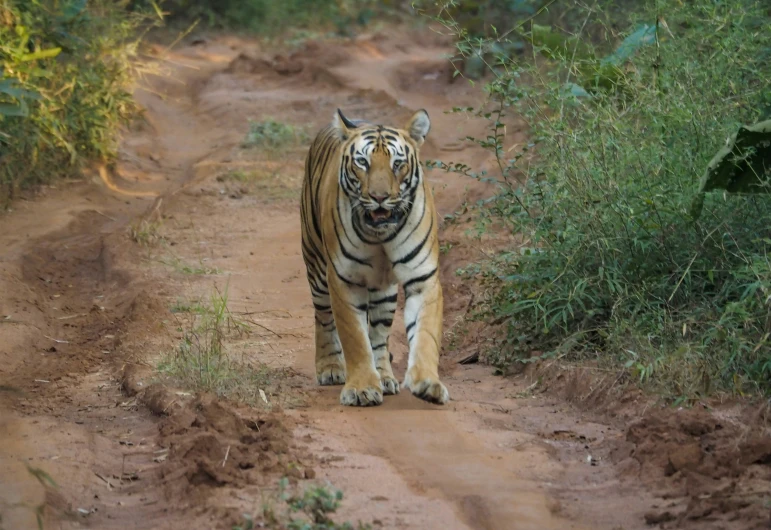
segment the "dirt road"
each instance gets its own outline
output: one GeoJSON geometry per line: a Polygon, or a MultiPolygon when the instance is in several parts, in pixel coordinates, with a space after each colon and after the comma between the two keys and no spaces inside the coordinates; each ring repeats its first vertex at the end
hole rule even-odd
{"type": "MultiPolygon", "coordinates": [[[[450,159],[483,169],[489,155],[460,142],[463,136],[483,134],[484,124],[445,110],[482,101],[482,91],[462,82],[448,83],[447,47],[430,32],[396,28],[349,42],[305,43],[295,54],[274,55],[245,40],[219,37],[156,54],[169,75],[149,77],[136,95],[146,112],[144,121],[126,133],[116,171],[96,170],[85,181],[58,183],[34,199],[18,202],[2,220],[0,272],[0,383],[11,389],[1,391],[0,528],[35,528],[34,507],[41,505],[50,528],[231,528],[245,512],[259,513],[264,495],[284,473],[301,482],[329,482],[346,493],[338,519],[367,522],[383,528],[444,529],[640,529],[659,524],[666,528],[768,528],[769,445],[766,408],[726,407],[717,419],[703,411],[651,415],[639,394],[626,392],[618,404],[598,399],[595,412],[587,405],[598,388],[610,396],[608,383],[591,372],[554,376],[553,391],[545,392],[530,380],[494,377],[489,366],[456,364],[461,352],[480,348],[478,337],[462,337],[460,324],[473,300],[472,290],[454,271],[501,242],[466,238],[463,225],[443,225],[442,277],[446,293],[446,337],[442,373],[453,400],[445,407],[429,405],[404,392],[372,410],[345,408],[338,404],[339,387],[316,387],[313,369],[313,315],[299,244],[298,193],[307,141],[302,137],[288,147],[269,149],[244,147],[250,123],[274,119],[312,135],[341,107],[348,116],[398,124],[418,108],[427,108],[433,125],[422,158],[450,159]],[[227,291],[230,310],[252,322],[252,333],[228,346],[243,362],[267,367],[266,404],[249,407],[208,396],[200,399],[160,378],[154,367],[179,344],[182,332],[174,307],[211,295],[215,287],[227,291]],[[44,487],[32,471],[43,470],[59,487],[44,487]]],[[[491,193],[482,185],[434,171],[428,173],[442,216],[491,193]]],[[[398,313],[391,345],[397,374],[405,371],[404,323],[398,313]]],[[[512,119],[507,133],[510,145],[527,141],[521,124],[512,119]]]]}

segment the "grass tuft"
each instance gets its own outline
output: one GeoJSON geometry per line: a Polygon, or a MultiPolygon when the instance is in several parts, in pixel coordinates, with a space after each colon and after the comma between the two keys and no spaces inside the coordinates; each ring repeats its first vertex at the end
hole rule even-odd
{"type": "Polygon", "coordinates": [[[261,514],[256,517],[250,514],[243,514],[244,522],[233,527],[233,530],[252,530],[258,528],[299,530],[371,530],[372,526],[367,524],[359,523],[354,527],[350,522],[336,523],[331,517],[338,509],[343,498],[343,493],[339,490],[333,490],[326,486],[320,485],[311,486],[301,492],[289,493],[289,481],[285,478],[280,481],[278,498],[284,506],[275,507],[275,502],[265,502],[261,514]]]}
{"type": "Polygon", "coordinates": [[[127,230],[128,232],[129,239],[143,247],[152,247],[164,241],[163,235],[162,237],[159,232],[161,226],[160,222],[155,222],[144,220],[141,220],[131,223],[127,230]]]}
{"type": "Polygon", "coordinates": [[[265,121],[250,121],[249,131],[247,134],[243,144],[247,148],[260,148],[272,150],[277,150],[289,147],[294,147],[306,143],[309,137],[306,131],[293,125],[269,119],[265,121]]]}
{"type": "Polygon", "coordinates": [[[182,386],[197,392],[210,392],[222,397],[254,406],[270,407],[277,398],[268,390],[290,375],[288,371],[270,368],[264,365],[236,359],[229,349],[229,341],[246,337],[251,333],[251,324],[234,316],[228,308],[227,287],[224,292],[216,291],[207,301],[179,302],[172,307],[172,311],[177,317],[182,337],[176,349],[163,356],[157,365],[159,373],[173,379],[182,386]]]}

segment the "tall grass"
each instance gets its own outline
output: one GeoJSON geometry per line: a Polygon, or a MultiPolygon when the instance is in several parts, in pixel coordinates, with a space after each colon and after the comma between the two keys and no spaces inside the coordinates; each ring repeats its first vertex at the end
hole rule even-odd
{"type": "Polygon", "coordinates": [[[486,264],[482,276],[491,284],[491,295],[479,316],[505,324],[505,337],[488,353],[491,363],[504,366],[531,361],[533,351],[570,360],[596,360],[603,366],[626,371],[632,377],[676,399],[723,392],[771,392],[771,261],[771,200],[768,195],[708,194],[700,218],[692,218],[690,207],[706,165],[736,128],[767,117],[771,74],[771,36],[768,5],[756,0],[692,1],[659,0],[642,2],[609,25],[604,1],[572,11],[575,33],[569,36],[537,26],[537,17],[510,35],[535,44],[519,57],[484,53],[494,49],[501,37],[473,38],[443,10],[437,18],[457,35],[459,55],[482,54],[487,60],[489,103],[484,109],[469,109],[491,120],[488,138],[474,140],[494,153],[500,164],[496,173],[483,176],[464,166],[446,162],[432,164],[476,178],[495,178],[500,192],[481,211],[484,220],[501,220],[526,242],[486,264]],[[507,118],[518,113],[528,121],[533,145],[512,150],[505,135],[507,118]],[[634,44],[631,57],[619,45],[623,39],[634,44]],[[580,28],[590,28],[605,41],[590,39],[580,28]]]}
{"type": "Polygon", "coordinates": [[[177,303],[173,309],[182,337],[176,349],[162,356],[157,365],[158,372],[188,389],[198,392],[210,392],[216,395],[254,406],[272,407],[279,398],[284,405],[298,402],[297,396],[277,396],[277,386],[290,375],[290,370],[271,368],[264,364],[244,358],[238,359],[233,352],[234,341],[250,336],[254,328],[258,328],[278,338],[277,334],[253,321],[242,319],[231,313],[228,307],[228,287],[222,292],[216,290],[207,301],[203,300],[192,303],[177,303]]]}
{"type": "Polygon", "coordinates": [[[0,161],[0,205],[6,204],[21,189],[77,173],[84,163],[96,159],[110,160],[115,156],[117,145],[117,129],[137,113],[130,92],[132,77],[131,60],[137,48],[136,32],[148,19],[140,13],[127,13],[118,1],[110,0],[47,0],[0,0],[0,161]]]}

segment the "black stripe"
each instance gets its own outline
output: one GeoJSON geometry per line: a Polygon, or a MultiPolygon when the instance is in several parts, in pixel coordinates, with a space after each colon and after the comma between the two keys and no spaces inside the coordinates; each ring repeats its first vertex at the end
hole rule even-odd
{"type": "Polygon", "coordinates": [[[369,322],[369,326],[373,328],[381,325],[389,327],[393,324],[393,320],[392,318],[390,319],[381,319],[369,322]]]}
{"type": "Polygon", "coordinates": [[[403,285],[405,292],[411,286],[417,283],[426,281],[435,275],[437,271],[437,268],[434,268],[432,271],[422,276],[410,280],[403,285]]]}
{"type": "Polygon", "coordinates": [[[382,343],[375,346],[373,346],[372,349],[374,351],[379,349],[384,348],[387,346],[387,343],[382,343]]]}
{"type": "Polygon", "coordinates": [[[332,261],[332,265],[334,270],[337,277],[346,284],[352,286],[358,287],[360,288],[364,288],[367,287],[363,284],[356,283],[342,276],[337,269],[334,263],[334,261],[332,261]]]}
{"type": "Polygon", "coordinates": [[[409,334],[412,329],[416,324],[417,321],[414,321],[406,325],[406,333],[409,334]]]}
{"type": "Polygon", "coordinates": [[[340,237],[337,222],[333,217],[333,221],[335,232],[336,238],[343,256],[349,260],[371,268],[373,268],[371,264],[365,260],[359,258],[348,252],[345,246],[340,237]]]}
{"type": "MultiPolygon", "coordinates": [[[[407,201],[413,204],[412,209],[411,207],[410,212],[403,216],[403,218],[396,230],[387,238],[382,243],[386,243],[390,242],[400,235],[409,218],[410,213],[411,213],[415,206],[414,202],[416,193],[413,189],[409,195],[407,201]]],[[[422,221],[423,217],[425,213],[425,200],[423,206],[423,211],[420,219],[407,238],[404,239],[406,242],[414,231],[415,231],[422,221]]]]}
{"type": "MultiPolygon", "coordinates": [[[[343,232],[345,234],[346,238],[351,244],[355,249],[356,246],[351,239],[347,231],[342,214],[340,210],[340,202],[339,191],[338,193],[338,199],[336,202],[336,206],[337,216],[342,226],[343,232]]],[[[337,233],[337,224],[335,224],[336,231],[337,233]]],[[[333,221],[335,220],[333,215],[333,221]]]]}
{"type": "Polygon", "coordinates": [[[313,302],[314,307],[317,311],[324,312],[329,311],[331,310],[331,306],[318,304],[315,302],[313,302]]]}
{"type": "Polygon", "coordinates": [[[353,307],[359,311],[366,311],[368,308],[368,303],[365,302],[365,303],[357,305],[353,305],[353,307]]]}
{"type": "Polygon", "coordinates": [[[378,300],[373,301],[369,301],[370,305],[380,305],[386,303],[396,303],[398,294],[393,294],[395,295],[385,297],[378,300]]]}
{"type": "Polygon", "coordinates": [[[404,264],[410,261],[416,257],[424,247],[431,233],[433,226],[433,218],[432,216],[430,226],[425,236],[421,242],[408,254],[402,258],[394,262],[394,265],[400,264],[404,264]]]}

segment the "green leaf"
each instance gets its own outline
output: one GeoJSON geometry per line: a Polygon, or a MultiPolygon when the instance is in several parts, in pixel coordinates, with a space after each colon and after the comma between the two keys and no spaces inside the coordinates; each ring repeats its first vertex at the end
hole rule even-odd
{"type": "Polygon", "coordinates": [[[65,22],[69,22],[73,20],[83,13],[87,6],[87,0],[73,0],[66,5],[65,5],[62,11],[62,17],[65,22]]]}
{"type": "Polygon", "coordinates": [[[29,54],[23,54],[20,60],[23,62],[26,62],[55,57],[61,53],[62,49],[57,47],[39,51],[29,54]]]}
{"type": "Polygon", "coordinates": [[[0,94],[4,94],[17,99],[27,98],[40,99],[40,94],[20,87],[14,79],[2,79],[0,82],[0,94]]]}
{"type": "Polygon", "coordinates": [[[13,117],[25,117],[29,115],[29,111],[28,107],[23,100],[18,104],[0,103],[0,116],[13,117]]]}
{"type": "Polygon", "coordinates": [[[694,219],[698,219],[701,213],[705,193],[718,189],[722,189],[730,193],[770,193],[771,189],[766,182],[771,176],[771,119],[748,126],[740,127],[723,148],[713,157],[701,179],[697,195],[692,202],[691,215],[694,219]]]}
{"type": "Polygon", "coordinates": [[[615,66],[619,66],[629,59],[635,53],[641,48],[646,45],[655,42],[657,28],[654,26],[644,25],[625,38],[615,52],[601,60],[601,64],[610,64],[615,66]]]}

